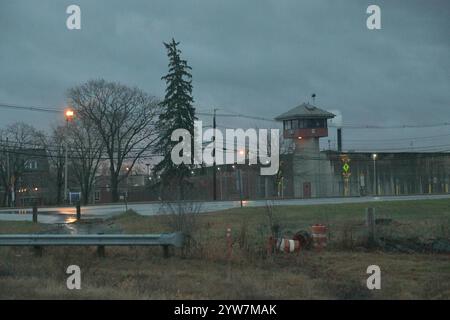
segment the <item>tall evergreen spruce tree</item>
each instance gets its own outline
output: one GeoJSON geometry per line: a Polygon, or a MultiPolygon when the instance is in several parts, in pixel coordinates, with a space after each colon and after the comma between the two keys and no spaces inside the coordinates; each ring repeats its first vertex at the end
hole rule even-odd
{"type": "MultiPolygon", "coordinates": [[[[161,113],[157,124],[160,134],[159,138],[156,145],[156,150],[163,155],[163,159],[154,168],[156,173],[161,176],[161,181],[163,189],[168,185],[177,185],[179,199],[184,199],[184,191],[186,183],[186,179],[190,174],[193,165],[181,164],[176,166],[171,159],[171,153],[172,149],[178,142],[171,141],[171,135],[174,130],[182,128],[188,130],[193,138],[194,132],[195,109],[193,106],[192,87],[192,76],[190,72],[193,69],[181,57],[181,51],[176,47],[180,44],[173,39],[170,43],[163,43],[167,50],[169,61],[169,70],[168,74],[160,78],[166,82],[166,91],[164,100],[161,103],[161,113]]],[[[193,148],[193,140],[191,144],[193,148]]]]}

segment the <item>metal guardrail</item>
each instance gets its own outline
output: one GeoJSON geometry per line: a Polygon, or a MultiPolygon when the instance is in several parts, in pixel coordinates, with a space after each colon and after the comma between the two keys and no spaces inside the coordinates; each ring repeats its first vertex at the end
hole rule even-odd
{"type": "Polygon", "coordinates": [[[171,245],[177,247],[182,247],[184,242],[184,238],[182,233],[164,233],[162,234],[141,234],[137,235],[123,234],[107,234],[85,235],[63,235],[19,234],[0,235],[0,246],[158,246],[171,245]]]}

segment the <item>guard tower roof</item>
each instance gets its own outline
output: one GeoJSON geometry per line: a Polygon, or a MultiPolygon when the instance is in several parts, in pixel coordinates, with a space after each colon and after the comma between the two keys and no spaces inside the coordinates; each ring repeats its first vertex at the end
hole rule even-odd
{"type": "Polygon", "coordinates": [[[336,117],[334,114],[319,108],[308,103],[302,103],[302,104],[276,117],[275,120],[279,121],[286,120],[304,118],[324,118],[328,119],[336,117]]]}

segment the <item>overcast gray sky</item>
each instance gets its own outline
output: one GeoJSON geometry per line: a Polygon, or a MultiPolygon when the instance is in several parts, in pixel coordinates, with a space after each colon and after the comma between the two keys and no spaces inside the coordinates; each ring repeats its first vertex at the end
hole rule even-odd
{"type": "MultiPolygon", "coordinates": [[[[308,99],[311,93],[316,93],[318,107],[342,112],[344,123],[362,125],[387,125],[450,122],[450,1],[374,1],[226,0],[189,0],[133,1],[89,0],[84,1],[28,0],[0,0],[0,103],[39,106],[64,109],[66,89],[96,77],[137,86],[156,96],[164,96],[164,84],[160,79],[167,70],[167,58],[162,42],[174,38],[180,42],[184,57],[193,68],[194,98],[199,109],[203,111],[217,107],[230,111],[272,118],[308,99]],[[373,31],[366,29],[366,9],[370,3],[381,6],[382,29],[373,31]],[[80,5],[82,13],[82,30],[66,29],[66,7],[71,4],[80,5]]],[[[414,147],[450,144],[450,125],[436,128],[381,130],[344,130],[344,147],[357,149],[368,144],[386,147],[410,147],[409,137],[438,137],[413,140],[414,147]],[[400,140],[387,141],[391,137],[400,140]],[[365,141],[375,139],[379,143],[365,141]]],[[[0,127],[19,120],[44,128],[63,120],[57,115],[0,109],[0,127]]],[[[224,126],[237,125],[263,127],[271,124],[250,120],[218,119],[224,126]]]]}

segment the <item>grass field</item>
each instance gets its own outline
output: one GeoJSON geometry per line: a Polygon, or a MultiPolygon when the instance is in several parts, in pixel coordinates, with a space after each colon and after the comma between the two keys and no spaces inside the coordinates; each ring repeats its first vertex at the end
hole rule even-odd
{"type": "MultiPolygon", "coordinates": [[[[160,248],[106,248],[106,258],[97,258],[95,248],[45,248],[43,257],[34,257],[30,248],[0,248],[0,299],[24,298],[39,299],[84,298],[117,299],[256,299],[260,298],[275,299],[450,299],[450,253],[387,251],[382,248],[366,249],[365,208],[369,205],[376,208],[376,216],[390,222],[376,227],[378,237],[399,239],[406,243],[417,240],[450,239],[450,199],[440,200],[386,202],[362,204],[275,207],[271,222],[266,208],[253,208],[233,209],[215,213],[192,215],[192,220],[181,223],[192,236],[189,250],[174,250],[172,258],[163,259],[160,248]],[[312,223],[323,223],[328,226],[329,245],[324,251],[306,250],[299,255],[278,254],[268,257],[266,253],[266,243],[270,230],[269,225],[278,224],[282,235],[288,236],[300,230],[308,230],[312,223]],[[71,264],[80,265],[82,272],[82,289],[73,291],[66,289],[66,267],[71,264]],[[382,290],[368,290],[366,286],[366,268],[374,264],[381,267],[382,290]],[[232,229],[233,251],[231,263],[227,261],[225,233],[228,227],[232,229]]],[[[124,233],[145,233],[173,231],[176,215],[142,217],[131,211],[101,223],[124,233]]],[[[21,222],[0,222],[0,233],[48,232],[48,226],[21,222]]]]}

